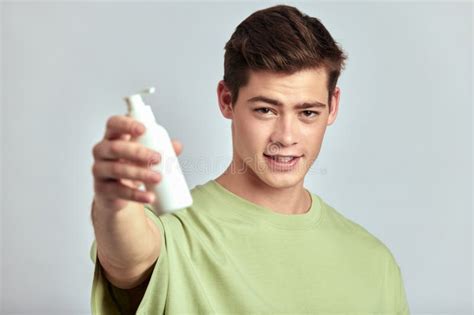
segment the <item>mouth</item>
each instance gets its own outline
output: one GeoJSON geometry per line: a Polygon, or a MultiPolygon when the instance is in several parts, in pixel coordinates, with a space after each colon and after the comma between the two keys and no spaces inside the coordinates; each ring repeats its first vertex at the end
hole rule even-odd
{"type": "Polygon", "coordinates": [[[271,155],[263,154],[267,163],[270,167],[272,169],[278,171],[289,171],[294,169],[299,161],[303,155],[298,156],[290,155],[271,155]]]}

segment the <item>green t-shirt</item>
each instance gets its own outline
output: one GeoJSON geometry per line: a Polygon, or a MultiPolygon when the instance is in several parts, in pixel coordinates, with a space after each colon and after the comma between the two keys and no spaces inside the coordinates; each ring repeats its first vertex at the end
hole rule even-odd
{"type": "MultiPolygon", "coordinates": [[[[378,239],[361,226],[348,219],[327,204],[318,195],[311,193],[312,203],[310,210],[303,214],[290,215],[278,213],[253,203],[232,193],[214,180],[192,188],[193,206],[158,216],[147,206],[145,212],[159,228],[163,240],[160,255],[155,265],[149,282],[136,314],[365,314],[409,314],[401,272],[390,250],[378,239]]],[[[96,263],[96,245],[94,240],[91,250],[91,257],[95,264],[91,301],[93,314],[126,314],[127,301],[121,290],[113,287],[103,274],[100,263],[96,263]]]]}

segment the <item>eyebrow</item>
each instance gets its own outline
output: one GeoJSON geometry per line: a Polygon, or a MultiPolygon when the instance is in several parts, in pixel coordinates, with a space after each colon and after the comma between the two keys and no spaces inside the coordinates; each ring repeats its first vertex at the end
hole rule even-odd
{"type": "MultiPolygon", "coordinates": [[[[264,102],[278,107],[282,107],[283,103],[277,100],[273,99],[263,96],[258,96],[250,98],[246,101],[249,102],[264,102]]],[[[299,109],[303,109],[315,107],[320,108],[325,108],[326,104],[316,101],[314,102],[306,102],[299,104],[295,104],[295,108],[299,109]]]]}

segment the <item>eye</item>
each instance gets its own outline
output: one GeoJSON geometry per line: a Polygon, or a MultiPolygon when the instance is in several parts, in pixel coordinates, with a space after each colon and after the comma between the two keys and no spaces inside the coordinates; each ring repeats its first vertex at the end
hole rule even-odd
{"type": "Polygon", "coordinates": [[[270,108],[258,108],[254,109],[255,112],[259,112],[265,114],[267,114],[270,110],[270,108]]]}
{"type": "Polygon", "coordinates": [[[319,115],[321,113],[317,112],[308,110],[306,110],[302,112],[307,117],[314,117],[319,115]],[[315,114],[312,116],[310,115],[315,114]]]}

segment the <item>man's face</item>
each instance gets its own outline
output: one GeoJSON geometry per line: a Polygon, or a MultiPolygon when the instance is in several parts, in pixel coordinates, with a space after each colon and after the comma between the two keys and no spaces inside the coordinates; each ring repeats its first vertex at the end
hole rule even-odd
{"type": "Polygon", "coordinates": [[[231,172],[237,172],[245,176],[250,176],[261,181],[274,188],[285,188],[294,186],[301,183],[312,164],[319,154],[326,128],[334,121],[338,110],[339,92],[337,87],[332,97],[331,114],[328,105],[327,75],[323,69],[312,69],[300,71],[291,75],[265,71],[261,72],[251,72],[248,84],[240,88],[237,102],[232,109],[230,105],[230,93],[221,80],[218,87],[219,103],[224,116],[232,120],[232,131],[234,163],[235,168],[231,172]],[[290,163],[275,156],[290,156],[295,157],[290,163]]]}

